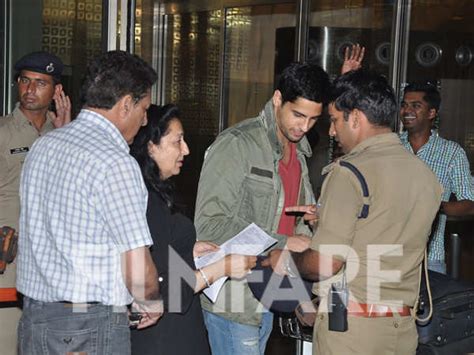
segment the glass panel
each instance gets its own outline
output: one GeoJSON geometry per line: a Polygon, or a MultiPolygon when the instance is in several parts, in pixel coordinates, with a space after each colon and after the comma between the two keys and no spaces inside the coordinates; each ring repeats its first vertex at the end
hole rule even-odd
{"type": "Polygon", "coordinates": [[[153,37],[153,24],[154,6],[155,0],[136,0],[135,20],[134,39],[134,53],[142,58],[149,63],[153,63],[153,49],[157,44],[153,37]]]}
{"type": "Polygon", "coordinates": [[[391,31],[393,12],[393,1],[389,0],[320,0],[312,3],[311,11],[308,50],[308,60],[314,60],[319,64],[333,77],[339,74],[341,65],[343,61],[345,48],[358,42],[366,48],[366,55],[363,65],[379,72],[389,77],[391,31]]]}
{"type": "Polygon", "coordinates": [[[412,7],[411,27],[409,42],[407,81],[421,81],[428,80],[439,85],[442,99],[439,115],[439,134],[445,138],[456,141],[465,149],[470,161],[471,171],[474,167],[474,113],[474,25],[474,1],[442,0],[414,0],[412,7]]]}
{"type": "MultiPolygon", "coordinates": [[[[388,77],[391,57],[390,53],[393,10],[393,1],[389,0],[313,0],[311,9],[308,48],[308,60],[314,61],[323,67],[329,74],[333,78],[339,74],[344,58],[345,47],[358,43],[366,48],[366,54],[364,59],[363,66],[374,70],[388,77]]],[[[321,169],[338,153],[332,150],[336,145],[332,143],[328,134],[329,120],[325,118],[319,121],[308,137],[313,149],[313,155],[309,162],[310,176],[313,187],[317,196],[322,183],[320,173],[321,169]]],[[[281,29],[281,46],[284,46],[284,39],[294,35],[294,28],[281,29]]],[[[286,58],[284,62],[290,61],[286,58]]]]}
{"type": "MultiPolygon", "coordinates": [[[[226,12],[225,25],[226,30],[225,41],[225,92],[224,96],[225,114],[228,126],[250,117],[257,115],[273,94],[275,77],[278,72],[278,56],[275,60],[275,43],[277,39],[279,28],[294,28],[296,20],[295,15],[296,7],[294,3],[273,5],[262,5],[228,8],[226,12]]],[[[287,47],[284,51],[292,61],[294,52],[294,36],[285,39],[287,47]]]]}
{"type": "Polygon", "coordinates": [[[87,64],[90,59],[101,52],[102,36],[102,0],[45,0],[41,1],[15,0],[12,4],[12,41],[15,45],[12,55],[12,64],[23,55],[34,50],[44,50],[55,54],[61,58],[65,65],[62,82],[66,92],[72,99],[74,112],[79,110],[79,90],[84,72],[87,64]],[[39,12],[43,16],[38,16],[39,12]]]}
{"type": "Polygon", "coordinates": [[[203,160],[205,149],[211,144],[218,132],[219,126],[219,67],[221,51],[220,41],[222,14],[221,10],[214,10],[167,15],[165,20],[167,29],[165,41],[166,52],[165,65],[165,102],[177,104],[180,108],[186,138],[191,150],[191,155],[186,160],[183,171],[177,178],[177,186],[184,203],[188,209],[188,215],[193,215],[198,179],[203,160]]]}

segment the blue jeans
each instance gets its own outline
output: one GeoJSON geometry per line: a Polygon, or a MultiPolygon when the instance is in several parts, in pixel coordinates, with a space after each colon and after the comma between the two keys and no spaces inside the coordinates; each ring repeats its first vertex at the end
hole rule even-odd
{"type": "Polygon", "coordinates": [[[229,320],[207,311],[203,311],[205,323],[207,328],[211,350],[213,355],[264,355],[266,344],[271,333],[273,325],[273,315],[270,311],[262,313],[262,322],[260,327],[242,324],[229,320]]]}
{"type": "Polygon", "coordinates": [[[99,355],[131,355],[129,322],[126,307],[115,307],[98,304],[78,305],[79,304],[41,302],[25,297],[23,312],[18,328],[18,346],[20,355],[61,355],[76,354],[99,355]]]}
{"type": "Polygon", "coordinates": [[[436,260],[428,260],[428,269],[439,273],[446,274],[447,274],[447,271],[446,264],[444,261],[436,260]]]}

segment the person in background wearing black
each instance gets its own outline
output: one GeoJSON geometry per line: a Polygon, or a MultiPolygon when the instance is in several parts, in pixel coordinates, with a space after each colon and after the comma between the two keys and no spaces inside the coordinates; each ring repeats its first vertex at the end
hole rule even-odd
{"type": "Polygon", "coordinates": [[[137,355],[154,354],[210,354],[199,297],[197,293],[211,284],[222,276],[241,278],[245,277],[256,262],[256,257],[239,255],[227,255],[216,262],[196,271],[193,258],[218,249],[214,243],[196,241],[195,229],[191,220],[175,211],[173,200],[173,189],[169,178],[179,174],[185,157],[189,154],[189,149],[184,139],[184,134],[177,107],[171,104],[161,107],[152,104],[148,111],[148,125],[141,128],[131,147],[131,153],[139,163],[149,194],[147,213],[148,222],[154,243],[151,253],[160,275],[160,290],[163,297],[165,313],[157,325],[146,329],[132,332],[132,353],[137,355]],[[181,284],[171,281],[179,279],[179,275],[192,282],[181,280],[181,284]]]}

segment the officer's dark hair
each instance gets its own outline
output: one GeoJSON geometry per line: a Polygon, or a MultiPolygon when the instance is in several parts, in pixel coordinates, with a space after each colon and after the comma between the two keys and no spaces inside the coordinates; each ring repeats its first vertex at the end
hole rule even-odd
{"type": "Polygon", "coordinates": [[[157,192],[171,208],[173,205],[173,186],[169,179],[162,180],[159,167],[149,154],[148,143],[151,142],[159,146],[162,137],[169,133],[170,122],[175,119],[180,120],[180,113],[178,107],[172,104],[163,106],[151,105],[147,111],[147,117],[148,123],[146,126],[142,126],[135,137],[130,149],[130,153],[137,161],[139,165],[147,187],[157,192]]]}
{"type": "Polygon", "coordinates": [[[293,62],[283,70],[278,82],[276,89],[280,91],[282,96],[282,104],[288,101],[293,102],[299,98],[303,98],[314,102],[323,103],[327,103],[327,95],[330,85],[328,74],[318,65],[311,63],[305,63],[293,62]]]}
{"type": "Polygon", "coordinates": [[[407,85],[404,90],[404,93],[413,92],[423,92],[424,94],[423,99],[427,102],[429,109],[435,109],[436,112],[438,112],[440,107],[441,101],[441,97],[439,92],[436,86],[429,82],[412,82],[407,85]]]}
{"type": "Polygon", "coordinates": [[[336,78],[332,85],[330,101],[334,104],[337,110],[343,111],[345,120],[348,120],[350,112],[357,109],[364,113],[370,123],[377,126],[388,127],[392,126],[396,117],[397,107],[394,91],[383,76],[371,71],[360,69],[361,70],[351,71],[336,78]]]}
{"type": "Polygon", "coordinates": [[[137,56],[124,51],[117,50],[104,53],[96,58],[89,65],[81,89],[81,100],[83,105],[93,108],[110,109],[125,95],[131,95],[136,102],[145,97],[148,91],[157,79],[157,75],[153,68],[149,66],[146,62],[137,56]]]}

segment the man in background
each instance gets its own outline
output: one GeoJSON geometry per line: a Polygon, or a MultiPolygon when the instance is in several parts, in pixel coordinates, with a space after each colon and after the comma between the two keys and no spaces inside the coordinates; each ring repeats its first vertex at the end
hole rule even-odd
{"type": "Polygon", "coordinates": [[[400,137],[404,146],[427,164],[437,176],[444,189],[438,224],[434,230],[429,246],[428,259],[428,269],[445,274],[446,270],[444,239],[447,216],[462,216],[474,214],[474,188],[468,160],[465,152],[461,146],[456,142],[444,139],[433,129],[433,124],[438,114],[441,101],[440,93],[434,85],[425,83],[411,83],[405,88],[400,113],[405,130],[400,137]],[[449,201],[452,194],[456,197],[456,201],[449,201]]]}
{"type": "MultiPolygon", "coordinates": [[[[61,82],[61,76],[63,69],[63,64],[57,56],[46,52],[33,52],[22,57],[15,65],[19,102],[11,114],[0,118],[0,227],[8,226],[18,231],[18,225],[20,209],[19,196],[19,185],[21,168],[27,154],[36,139],[55,128],[61,127],[71,121],[71,106],[69,98],[65,95],[61,82]],[[56,113],[50,110],[52,101],[55,103],[56,113]]],[[[14,260],[0,277],[0,322],[2,326],[0,332],[0,342],[2,346],[2,353],[6,355],[16,354],[16,331],[21,312],[18,306],[15,284],[16,270],[16,264],[14,260]]]]}

